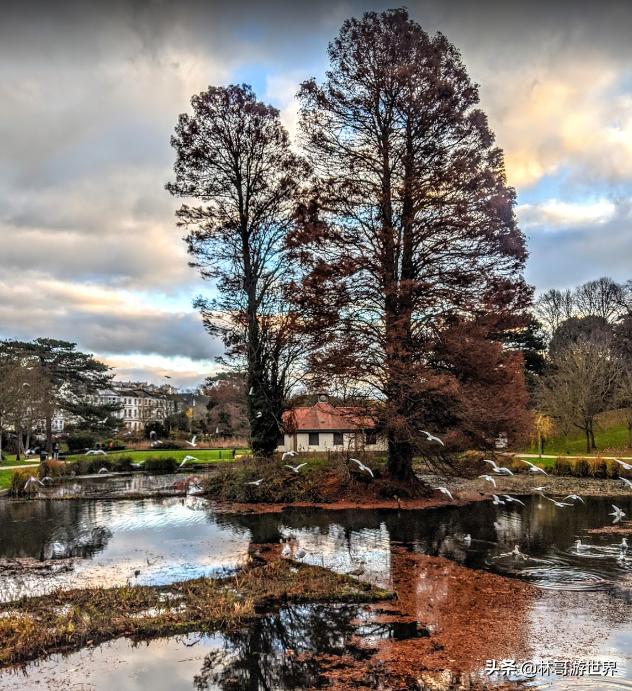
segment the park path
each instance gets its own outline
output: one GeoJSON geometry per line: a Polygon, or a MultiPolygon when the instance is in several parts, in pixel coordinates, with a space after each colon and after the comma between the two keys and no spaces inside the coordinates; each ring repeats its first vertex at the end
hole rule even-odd
{"type": "Polygon", "coordinates": [[[583,455],[568,455],[564,454],[546,455],[517,453],[515,454],[521,458],[550,459],[555,459],[559,457],[574,459],[593,458],[602,458],[608,460],[617,460],[632,461],[632,457],[620,456],[605,456],[583,455]]]}

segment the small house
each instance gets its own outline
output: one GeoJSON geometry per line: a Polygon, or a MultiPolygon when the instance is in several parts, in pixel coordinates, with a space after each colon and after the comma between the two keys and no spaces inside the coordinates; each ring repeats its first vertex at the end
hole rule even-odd
{"type": "Polygon", "coordinates": [[[353,450],[382,451],[386,449],[386,443],[376,434],[373,421],[357,407],[336,407],[329,402],[327,395],[320,395],[318,401],[313,406],[297,407],[287,411],[283,417],[284,434],[279,441],[278,451],[315,452],[353,450]]]}

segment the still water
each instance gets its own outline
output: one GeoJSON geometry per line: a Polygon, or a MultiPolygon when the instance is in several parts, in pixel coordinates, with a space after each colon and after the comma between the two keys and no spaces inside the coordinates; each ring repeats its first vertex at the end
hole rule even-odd
{"type": "MultiPolygon", "coordinates": [[[[589,533],[591,529],[613,524],[611,501],[593,498],[561,509],[540,498],[521,497],[525,505],[492,506],[491,502],[421,511],[386,511],[364,510],[332,511],[295,509],[278,514],[238,515],[217,513],[207,501],[192,496],[140,500],[10,501],[0,503],[0,558],[27,557],[75,561],[73,570],[55,575],[3,577],[0,595],[5,601],[24,594],[48,592],[59,586],[134,583],[165,583],[199,576],[228,573],[245,562],[249,545],[294,537],[307,553],[305,561],[342,572],[359,571],[362,579],[387,587],[392,585],[393,547],[398,546],[415,552],[446,557],[469,568],[483,569],[525,580],[543,589],[525,616],[536,656],[550,659],[586,656],[617,661],[618,681],[582,680],[540,679],[539,688],[611,688],[632,685],[632,553],[621,552],[621,536],[589,533]],[[520,555],[511,554],[517,544],[520,555]]],[[[301,688],[318,682],[309,675],[299,681],[289,665],[265,662],[266,671],[275,677],[258,681],[266,654],[283,660],[285,652],[303,644],[317,651],[348,646],[352,630],[358,631],[359,608],[321,607],[283,609],[236,637],[211,636],[166,639],[139,647],[126,640],[27,666],[28,677],[0,676],[2,690],[19,681],[19,688],[46,688],[46,675],[52,674],[87,666],[95,670],[83,688],[107,689],[130,688],[178,689],[301,688]],[[290,645],[284,638],[287,620],[292,621],[290,645]]],[[[617,504],[632,517],[632,501],[618,500],[617,504]]]]}

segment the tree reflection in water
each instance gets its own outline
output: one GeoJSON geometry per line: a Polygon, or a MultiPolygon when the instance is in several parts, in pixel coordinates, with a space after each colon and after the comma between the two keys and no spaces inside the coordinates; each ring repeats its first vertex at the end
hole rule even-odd
{"type": "Polygon", "coordinates": [[[283,607],[276,613],[265,615],[255,621],[248,629],[224,635],[226,643],[224,650],[215,650],[206,656],[201,671],[194,679],[194,688],[198,691],[208,691],[219,688],[225,691],[271,689],[292,689],[318,686],[321,681],[318,662],[308,654],[341,654],[354,651],[348,645],[356,629],[354,622],[361,609],[356,605],[295,605],[283,607]]]}

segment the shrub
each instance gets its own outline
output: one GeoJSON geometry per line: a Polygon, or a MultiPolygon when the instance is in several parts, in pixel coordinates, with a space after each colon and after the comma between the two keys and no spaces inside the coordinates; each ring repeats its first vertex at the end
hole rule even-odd
{"type": "Polygon", "coordinates": [[[574,464],[574,466],[572,469],[572,475],[576,477],[588,477],[591,473],[591,466],[593,463],[593,459],[591,459],[591,462],[585,459],[577,459],[574,464]]]}
{"type": "Polygon", "coordinates": [[[105,468],[111,472],[129,472],[133,469],[131,456],[121,456],[114,458],[109,458],[106,456],[85,456],[67,465],[69,466],[71,475],[83,475],[96,474],[101,468],[105,468]]]}
{"type": "Polygon", "coordinates": [[[607,460],[607,477],[613,479],[620,477],[621,468],[615,461],[610,459],[611,460],[607,460]]]}
{"type": "Polygon", "coordinates": [[[97,440],[95,435],[88,432],[81,433],[77,433],[67,436],[66,442],[71,453],[75,453],[80,452],[86,449],[94,448],[97,440]]]}
{"type": "Polygon", "coordinates": [[[608,464],[606,460],[599,458],[594,459],[592,466],[592,477],[604,479],[608,477],[608,464]]]}
{"type": "Polygon", "coordinates": [[[39,474],[40,478],[47,477],[60,477],[71,474],[71,465],[62,461],[50,460],[42,461],[39,467],[39,474]]]}
{"type": "Polygon", "coordinates": [[[572,468],[570,460],[564,457],[558,457],[555,461],[553,472],[555,475],[568,476],[572,474],[572,468]]]}
{"type": "Polygon", "coordinates": [[[179,463],[175,457],[147,457],[142,465],[143,470],[154,473],[173,473],[179,468],[179,463]]]}
{"type": "Polygon", "coordinates": [[[10,493],[15,496],[21,496],[26,494],[25,487],[26,483],[33,473],[28,469],[13,471],[10,493]]]}

